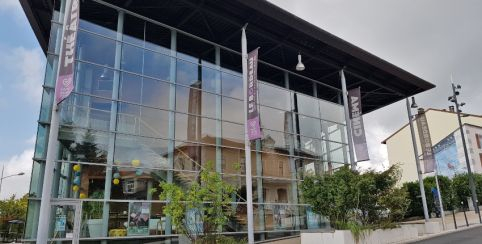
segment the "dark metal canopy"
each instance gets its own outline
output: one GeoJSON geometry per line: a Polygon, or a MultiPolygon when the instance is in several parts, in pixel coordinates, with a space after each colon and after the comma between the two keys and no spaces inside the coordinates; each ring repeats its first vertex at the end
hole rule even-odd
{"type": "MultiPolygon", "coordinates": [[[[240,51],[240,29],[246,23],[250,24],[247,29],[248,51],[260,46],[260,60],[320,82],[335,88],[331,89],[322,85],[318,85],[318,97],[336,102],[341,85],[339,71],[344,68],[347,80],[348,89],[360,86],[362,91],[363,111],[367,113],[407,97],[435,87],[434,85],[331,34],[264,0],[167,0],[163,1],[151,0],[130,0],[124,1],[106,0],[104,1],[151,19],[171,26],[236,51],[240,51]],[[306,69],[300,73],[295,71],[298,53],[302,54],[306,69]]],[[[46,51],[49,34],[51,14],[57,0],[20,0],[26,14],[41,46],[46,51]]],[[[263,80],[282,85],[282,78],[280,72],[266,65],[259,65],[260,74],[264,74],[263,80]]],[[[302,92],[312,91],[312,83],[293,74],[290,78],[290,88],[302,92]]],[[[89,9],[87,5],[88,11],[81,11],[81,15],[97,15],[95,6],[89,9]]],[[[84,6],[89,4],[87,0],[84,6]]]]}

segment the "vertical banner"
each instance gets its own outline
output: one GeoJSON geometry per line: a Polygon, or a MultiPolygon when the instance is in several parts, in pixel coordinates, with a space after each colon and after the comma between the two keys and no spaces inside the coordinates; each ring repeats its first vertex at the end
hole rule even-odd
{"type": "Polygon", "coordinates": [[[66,12],[64,30],[62,38],[62,47],[60,51],[60,58],[58,76],[56,81],[55,96],[57,105],[58,104],[68,97],[72,91],[74,87],[73,83],[74,71],[74,63],[76,43],[77,37],[77,33],[79,21],[79,0],[72,0],[71,4],[66,12]]]}
{"type": "Polygon", "coordinates": [[[417,116],[417,122],[418,132],[420,140],[422,150],[424,165],[424,173],[434,172],[435,163],[432,144],[427,119],[425,115],[425,113],[419,113],[417,116]]]}
{"type": "Polygon", "coordinates": [[[362,115],[361,96],[360,87],[348,90],[349,112],[351,121],[353,142],[356,156],[357,162],[369,160],[368,148],[367,145],[362,115]]]}
{"type": "Polygon", "coordinates": [[[259,111],[257,106],[258,92],[257,67],[258,63],[258,48],[248,54],[247,77],[248,75],[247,98],[247,127],[248,139],[251,140],[259,139],[262,137],[260,127],[259,111]]]}

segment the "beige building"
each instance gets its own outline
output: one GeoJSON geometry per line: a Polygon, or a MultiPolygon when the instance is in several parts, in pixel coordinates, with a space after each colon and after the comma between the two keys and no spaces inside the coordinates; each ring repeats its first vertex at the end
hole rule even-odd
{"type": "MultiPolygon", "coordinates": [[[[466,166],[463,148],[460,133],[458,126],[457,114],[452,109],[444,110],[434,109],[430,108],[425,111],[430,132],[432,143],[435,147],[444,143],[442,140],[451,138],[447,138],[453,136],[455,143],[451,159],[446,155],[442,154],[436,155],[437,163],[440,167],[440,171],[445,170],[444,172],[449,174],[459,173],[466,170],[466,166]],[[449,160],[453,160],[455,163],[449,160]]],[[[389,164],[392,165],[398,163],[402,171],[401,183],[418,180],[410,129],[407,123],[387,138],[382,143],[387,145],[388,156],[389,164]]],[[[471,166],[474,172],[482,172],[482,167],[481,163],[482,159],[481,138],[482,140],[482,116],[467,114],[466,117],[462,117],[462,121],[464,128],[471,166]]],[[[422,154],[419,138],[417,125],[414,120],[414,127],[419,155],[422,154]]],[[[421,159],[421,169],[423,174],[423,162],[421,159]]],[[[432,175],[429,173],[423,175],[432,175]]]]}

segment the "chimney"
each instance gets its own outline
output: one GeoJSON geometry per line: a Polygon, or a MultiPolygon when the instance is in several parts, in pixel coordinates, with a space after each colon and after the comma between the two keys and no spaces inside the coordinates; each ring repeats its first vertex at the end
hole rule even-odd
{"type": "Polygon", "coordinates": [[[451,112],[455,112],[455,108],[452,104],[450,107],[449,105],[449,111],[451,112]]]}
{"type": "Polygon", "coordinates": [[[423,108],[418,108],[417,112],[418,110],[418,114],[423,114],[425,112],[423,108]]]}

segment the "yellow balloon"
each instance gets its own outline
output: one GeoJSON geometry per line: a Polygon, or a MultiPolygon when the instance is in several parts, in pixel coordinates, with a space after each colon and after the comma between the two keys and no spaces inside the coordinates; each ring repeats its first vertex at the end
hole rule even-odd
{"type": "Polygon", "coordinates": [[[80,167],[81,168],[79,164],[77,164],[73,166],[73,170],[77,172],[80,171],[80,167]]]}
{"type": "Polygon", "coordinates": [[[113,182],[114,185],[118,185],[120,182],[120,180],[118,179],[114,179],[113,182]]]}
{"type": "Polygon", "coordinates": [[[80,193],[79,196],[79,198],[84,199],[86,198],[86,194],[82,193],[80,193]]]}
{"type": "Polygon", "coordinates": [[[79,190],[79,186],[75,185],[72,187],[72,189],[75,193],[76,192],[79,190]]]}
{"type": "Polygon", "coordinates": [[[132,166],[137,167],[140,165],[140,160],[136,159],[135,159],[131,161],[132,166]]]}

